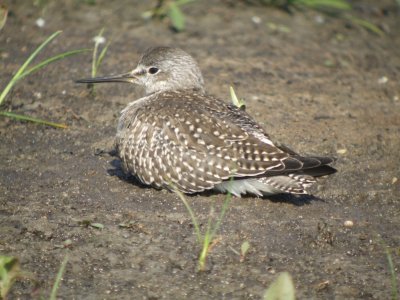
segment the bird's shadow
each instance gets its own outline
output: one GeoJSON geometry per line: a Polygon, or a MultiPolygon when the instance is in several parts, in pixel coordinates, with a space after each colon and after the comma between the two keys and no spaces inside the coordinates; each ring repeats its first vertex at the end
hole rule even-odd
{"type": "MultiPolygon", "coordinates": [[[[288,203],[297,206],[301,206],[309,204],[313,201],[325,201],[321,198],[319,198],[312,195],[277,194],[272,196],[265,196],[261,198],[267,200],[277,203],[288,203]]],[[[135,176],[125,173],[122,167],[121,161],[117,158],[110,162],[111,168],[106,171],[111,176],[115,176],[124,181],[135,185],[141,188],[147,189],[151,187],[140,182],[135,176]]],[[[200,195],[208,197],[220,194],[219,192],[212,190],[209,190],[199,193],[185,195],[189,197],[200,195]]],[[[250,195],[245,195],[241,198],[254,198],[254,196],[250,195]]],[[[116,156],[115,153],[110,152],[110,156],[116,156]]]]}
{"type": "MultiPolygon", "coordinates": [[[[286,203],[291,204],[297,206],[301,206],[311,204],[312,201],[325,201],[322,199],[309,194],[301,195],[288,194],[282,193],[284,194],[279,194],[260,197],[257,197],[253,195],[249,194],[241,196],[241,198],[248,199],[260,198],[266,201],[270,201],[276,203],[286,203]]],[[[208,190],[203,192],[202,191],[201,195],[206,196],[211,196],[215,195],[220,194],[219,192],[212,190],[208,190]]]]}
{"type": "Polygon", "coordinates": [[[146,189],[151,187],[149,186],[144,184],[138,180],[135,176],[125,173],[122,167],[121,162],[118,158],[111,160],[110,165],[114,168],[107,169],[107,173],[111,176],[115,176],[119,178],[121,180],[135,185],[141,188],[142,188],[146,189]]]}
{"type": "Polygon", "coordinates": [[[284,203],[288,203],[292,204],[296,206],[301,206],[311,204],[311,202],[316,201],[325,201],[321,198],[317,197],[316,196],[307,194],[303,195],[283,194],[276,194],[278,195],[268,196],[268,198],[266,198],[272,202],[280,203],[278,202],[284,203]]]}

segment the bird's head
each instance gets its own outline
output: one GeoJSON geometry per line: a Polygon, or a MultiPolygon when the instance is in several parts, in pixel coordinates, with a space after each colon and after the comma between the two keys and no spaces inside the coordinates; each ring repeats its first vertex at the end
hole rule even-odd
{"type": "Polygon", "coordinates": [[[100,77],[76,80],[80,83],[123,82],[134,83],[144,87],[146,94],[151,94],[155,92],[159,92],[173,90],[189,89],[204,92],[204,81],[200,70],[195,60],[188,54],[179,48],[161,47],[155,47],[147,50],[143,53],[135,69],[130,72],[113,76],[100,77]]]}

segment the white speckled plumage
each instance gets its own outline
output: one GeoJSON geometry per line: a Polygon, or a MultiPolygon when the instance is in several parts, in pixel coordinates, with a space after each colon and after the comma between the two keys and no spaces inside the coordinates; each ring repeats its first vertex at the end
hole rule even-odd
{"type": "Polygon", "coordinates": [[[315,182],[314,177],[334,173],[335,169],[327,165],[334,160],[328,157],[303,157],[283,146],[275,145],[264,130],[246,112],[205,93],[202,75],[194,59],[184,51],[176,48],[159,47],[147,50],[142,56],[136,68],[131,72],[117,76],[80,80],[79,82],[99,82],[122,81],[140,84],[145,88],[146,96],[130,103],[121,113],[118,125],[116,140],[117,150],[126,172],[133,174],[143,183],[159,188],[168,188],[173,185],[183,192],[192,193],[213,189],[223,192],[229,191],[238,196],[249,193],[259,196],[280,193],[305,194],[307,188],[315,182]]]}

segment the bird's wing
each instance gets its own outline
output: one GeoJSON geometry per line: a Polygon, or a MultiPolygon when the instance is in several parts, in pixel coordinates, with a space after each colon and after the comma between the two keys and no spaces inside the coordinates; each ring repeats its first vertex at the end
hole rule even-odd
{"type": "MultiPolygon", "coordinates": [[[[128,121],[117,137],[117,143],[119,154],[127,169],[145,183],[160,187],[174,185],[181,190],[188,193],[199,192],[212,188],[217,184],[232,177],[247,177],[260,176],[268,172],[285,172],[303,169],[305,165],[314,166],[321,165],[318,160],[293,157],[272,143],[267,135],[257,123],[246,113],[220,102],[215,105],[211,104],[203,105],[199,102],[195,105],[185,102],[183,97],[169,98],[165,95],[163,102],[152,104],[151,108],[135,110],[135,116],[121,116],[128,121]]],[[[192,101],[197,99],[190,98],[186,100],[192,101]]]]}
{"type": "Polygon", "coordinates": [[[287,173],[293,171],[297,171],[302,170],[306,173],[315,176],[322,176],[337,171],[331,167],[325,166],[335,161],[335,159],[331,157],[311,156],[304,157],[285,145],[273,143],[270,139],[268,135],[264,130],[252,117],[242,110],[233,105],[226,105],[226,108],[220,112],[217,112],[218,116],[229,120],[260,140],[264,144],[272,145],[282,152],[286,154],[286,156],[281,158],[282,165],[267,170],[263,175],[274,176],[287,173]]]}

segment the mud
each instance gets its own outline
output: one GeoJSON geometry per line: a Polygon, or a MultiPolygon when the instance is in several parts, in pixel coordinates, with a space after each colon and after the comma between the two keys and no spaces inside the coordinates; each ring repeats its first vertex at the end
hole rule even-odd
{"type": "MultiPolygon", "coordinates": [[[[311,11],[296,11],[292,14],[271,8],[211,1],[198,1],[184,8],[187,19],[187,31],[177,34],[172,32],[164,22],[142,20],[141,13],[150,7],[146,1],[96,1],[95,5],[71,1],[49,1],[40,8],[27,1],[7,1],[11,12],[5,28],[0,32],[0,89],[4,86],[30,53],[50,34],[62,28],[63,33],[42,52],[40,59],[68,50],[93,47],[92,38],[105,26],[105,37],[112,42],[100,70],[100,75],[126,72],[134,67],[140,52],[150,46],[171,45],[183,48],[199,61],[209,92],[229,101],[229,85],[234,84],[238,95],[245,98],[248,111],[264,126],[274,139],[286,144],[303,154],[335,155],[338,173],[320,181],[313,191],[314,197],[277,196],[263,199],[250,197],[233,198],[218,234],[218,239],[209,255],[205,272],[196,272],[199,248],[190,217],[181,201],[175,194],[143,187],[121,173],[118,160],[112,153],[116,124],[120,110],[129,102],[143,95],[141,89],[128,85],[109,84],[96,86],[94,96],[90,96],[85,87],[74,83],[74,79],[90,77],[91,53],[79,55],[57,63],[19,82],[8,97],[6,108],[16,112],[68,124],[65,130],[0,118],[0,253],[18,257],[23,270],[31,272],[36,281],[21,279],[12,289],[8,299],[29,299],[47,296],[63,259],[68,253],[69,261],[58,294],[59,299],[259,299],[280,271],[287,271],[293,276],[298,299],[389,299],[391,295],[391,278],[385,250],[391,251],[398,281],[400,261],[399,151],[400,147],[400,59],[399,10],[394,1],[355,1],[355,14],[379,25],[387,33],[380,37],[342,18],[334,18],[311,11]],[[245,240],[252,245],[243,262],[236,253],[245,240]],[[41,16],[46,22],[42,29],[34,23],[41,16]],[[93,222],[104,224],[104,229],[92,227],[93,222]],[[262,19],[258,25],[252,21],[253,15],[262,19]],[[352,227],[343,226],[348,219],[354,223],[352,227]]],[[[201,194],[187,197],[204,230],[212,205],[217,212],[221,209],[225,195],[201,194]]]]}

